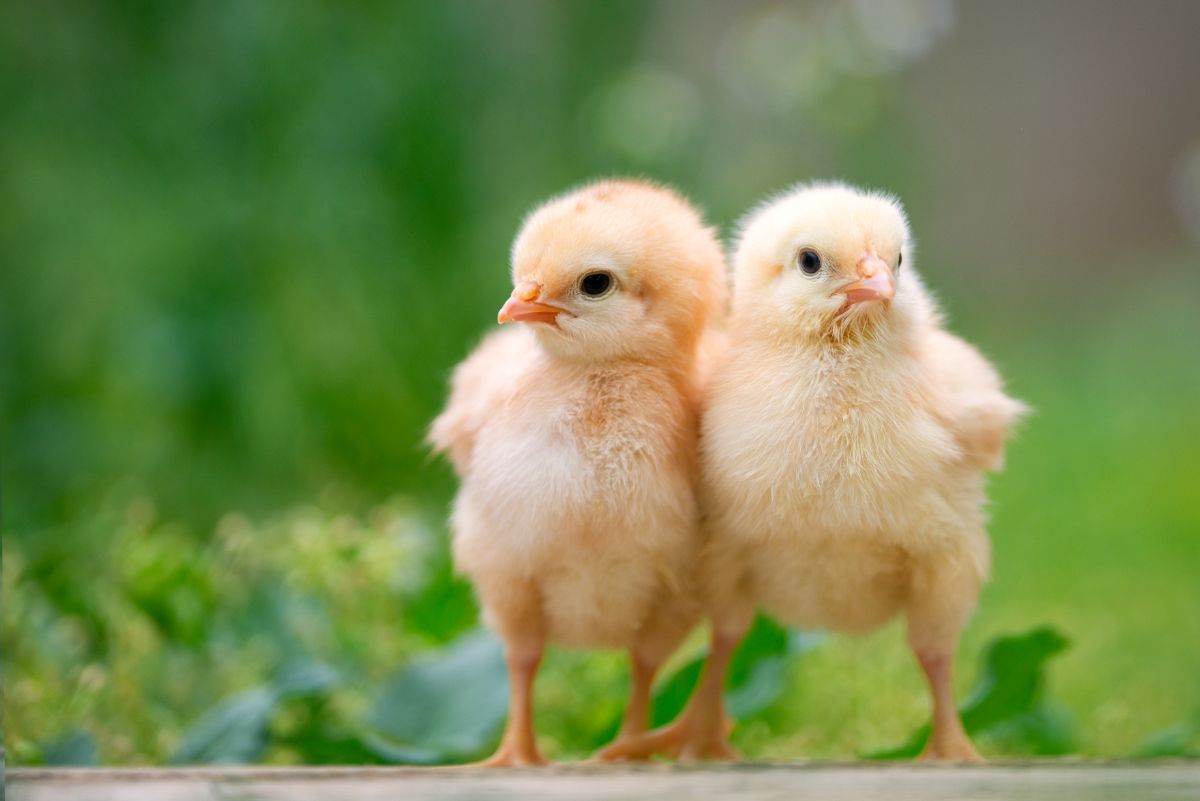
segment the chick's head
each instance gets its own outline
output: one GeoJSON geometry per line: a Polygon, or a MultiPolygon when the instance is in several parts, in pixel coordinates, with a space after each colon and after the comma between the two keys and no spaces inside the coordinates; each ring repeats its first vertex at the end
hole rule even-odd
{"type": "Polygon", "coordinates": [[[591,184],[549,201],[530,214],[514,242],[511,259],[514,291],[499,313],[498,322],[528,322],[544,348],[552,354],[577,360],[598,361],[625,358],[667,358],[691,353],[699,334],[726,302],[723,254],[715,236],[688,202],[668,189],[640,181],[612,180],[591,184]]]}
{"type": "Polygon", "coordinates": [[[739,325],[753,325],[813,338],[836,338],[877,327],[912,302],[919,302],[919,288],[900,276],[901,266],[910,247],[908,223],[900,204],[891,197],[836,184],[804,185],[772,200],[750,214],[744,222],[734,257],[734,310],[739,325]]]}

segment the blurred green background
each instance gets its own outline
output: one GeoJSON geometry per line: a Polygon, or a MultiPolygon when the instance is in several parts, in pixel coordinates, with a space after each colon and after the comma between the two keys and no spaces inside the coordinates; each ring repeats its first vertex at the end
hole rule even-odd
{"type": "MultiPolygon", "coordinates": [[[[961,648],[963,692],[989,678],[975,660],[993,638],[1050,624],[1070,642],[1045,668],[1037,699],[979,736],[989,755],[1074,752],[1107,756],[1186,753],[1200,745],[1200,233],[1200,5],[1182,2],[744,2],[466,2],[325,4],[313,2],[45,2],[0,7],[0,341],[4,722],[9,764],[237,759],[278,762],[415,761],[471,757],[494,742],[495,648],[471,634],[476,608],[447,565],[445,519],[454,477],[420,443],[454,365],[488,329],[508,289],[507,248],[524,212],[545,197],[598,175],[639,174],[680,186],[724,233],[761,197],[804,178],[842,178],[892,190],[905,199],[919,243],[918,266],[945,303],[954,327],[997,361],[1016,395],[1035,407],[993,485],[994,576],[961,648]],[[483,688],[473,711],[437,705],[439,680],[483,688]]],[[[852,757],[898,746],[927,718],[927,697],[897,625],[869,638],[768,638],[777,657],[764,703],[748,704],[734,741],[752,758],[852,757]]],[[[611,733],[627,684],[621,655],[553,652],[537,688],[542,745],[551,757],[582,757],[611,733]]]]}

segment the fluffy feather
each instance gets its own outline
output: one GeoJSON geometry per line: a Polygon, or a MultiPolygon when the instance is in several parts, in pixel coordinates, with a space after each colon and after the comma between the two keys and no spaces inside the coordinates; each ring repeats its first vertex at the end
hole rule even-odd
{"type": "Polygon", "coordinates": [[[429,430],[427,441],[436,453],[444,453],[460,475],[465,475],[470,465],[475,439],[494,408],[505,403],[521,373],[521,367],[536,355],[537,343],[525,330],[510,329],[490,333],[470,356],[456,367],[451,382],[451,392],[445,409],[435,420],[429,430]]]}
{"type": "Polygon", "coordinates": [[[1013,427],[1029,410],[1025,404],[1005,395],[999,374],[974,347],[942,329],[934,328],[928,331],[922,353],[933,390],[927,403],[946,428],[952,432],[963,455],[966,466],[987,470],[999,470],[1003,464],[1003,449],[1013,427]]]}

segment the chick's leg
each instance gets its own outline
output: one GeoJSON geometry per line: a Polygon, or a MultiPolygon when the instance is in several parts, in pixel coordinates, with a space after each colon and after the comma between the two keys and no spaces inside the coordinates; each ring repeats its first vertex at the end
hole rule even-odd
{"type": "Polygon", "coordinates": [[[737,635],[714,635],[710,654],[698,685],[684,710],[676,721],[659,729],[622,738],[602,750],[597,757],[604,761],[631,760],[646,759],[657,754],[688,761],[699,760],[734,760],[739,756],[729,743],[727,737],[728,726],[725,715],[722,694],[729,661],[741,637],[737,635]]]}
{"type": "Polygon", "coordinates": [[[536,746],[533,721],[533,690],[535,677],[544,652],[544,635],[540,611],[540,603],[535,589],[530,586],[515,585],[506,588],[503,600],[487,606],[488,616],[505,641],[505,655],[509,684],[509,712],[506,727],[499,747],[493,755],[479,764],[488,767],[506,767],[544,764],[546,760],[541,755],[536,746]]]}
{"type": "MultiPolygon", "coordinates": [[[[729,663],[737,646],[748,629],[753,617],[753,604],[742,585],[740,572],[731,572],[726,569],[711,569],[706,572],[706,590],[714,610],[711,649],[699,682],[684,710],[676,721],[657,730],[622,738],[601,751],[598,756],[601,760],[644,759],[657,754],[687,760],[717,759],[726,760],[739,758],[727,738],[729,727],[724,708],[723,691],[729,663]]],[[[738,561],[710,559],[709,565],[738,565],[738,561]]]]}
{"type": "Polygon", "coordinates": [[[492,756],[480,764],[487,767],[502,767],[545,764],[546,760],[541,755],[537,748],[534,735],[532,701],[534,679],[543,654],[540,645],[536,650],[529,648],[514,650],[510,648],[506,650],[506,662],[509,676],[510,694],[510,709],[505,731],[499,748],[492,756]]]}
{"type": "Polygon", "coordinates": [[[965,731],[955,702],[953,684],[953,664],[960,633],[976,601],[981,580],[980,572],[968,564],[948,562],[918,568],[915,576],[913,597],[908,612],[908,637],[910,645],[924,673],[931,691],[933,708],[930,736],[918,759],[966,762],[984,762],[965,731]]]}
{"type": "Polygon", "coordinates": [[[630,652],[631,672],[631,684],[630,697],[623,722],[618,734],[618,739],[644,733],[649,725],[651,691],[654,678],[661,665],[661,661],[649,661],[634,649],[630,652]]]}
{"type": "MultiPolygon", "coordinates": [[[[700,611],[698,605],[689,598],[690,593],[676,595],[656,606],[652,614],[640,631],[630,651],[631,675],[630,699],[623,723],[614,744],[645,733],[649,726],[653,680],[661,666],[676,649],[698,620],[700,611]]],[[[645,756],[632,755],[628,758],[645,758],[645,756]]]]}

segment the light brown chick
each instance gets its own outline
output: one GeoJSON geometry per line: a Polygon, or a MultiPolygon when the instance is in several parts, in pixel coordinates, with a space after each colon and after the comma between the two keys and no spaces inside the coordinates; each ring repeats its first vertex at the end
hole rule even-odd
{"type": "Polygon", "coordinates": [[[951,679],[956,644],[988,572],[990,547],[985,530],[984,470],[998,467],[1009,429],[1025,407],[1004,394],[998,374],[976,350],[942,329],[938,311],[913,268],[908,224],[896,200],[838,185],[801,186],[750,214],[736,249],[731,345],[707,387],[702,426],[701,505],[706,516],[705,591],[713,625],[713,644],[705,676],[682,717],[672,726],[622,745],[624,754],[669,750],[703,758],[729,755],[721,716],[721,690],[729,658],[759,608],[790,625],[864,633],[903,613],[908,621],[908,640],[929,682],[933,698],[933,727],[924,757],[974,761],[980,758],[964,732],[954,702],[951,679]]]}
{"type": "Polygon", "coordinates": [[[686,201],[667,189],[636,181],[603,181],[555,198],[529,215],[511,250],[514,291],[499,313],[499,323],[525,323],[490,335],[455,372],[450,400],[431,428],[430,443],[449,455],[462,481],[452,516],[455,565],[473,580],[487,621],[505,641],[511,696],[509,721],[501,746],[488,765],[541,763],[532,727],[532,683],[546,644],[630,649],[634,685],[622,734],[637,734],[648,726],[650,685],[657,669],[696,622],[700,613],[692,574],[699,547],[695,495],[697,411],[696,354],[703,331],[725,308],[723,255],[713,233],[686,201]]]}

